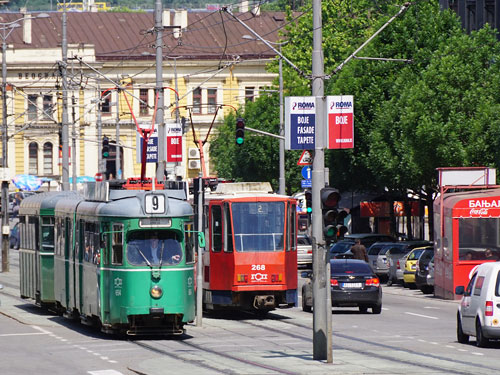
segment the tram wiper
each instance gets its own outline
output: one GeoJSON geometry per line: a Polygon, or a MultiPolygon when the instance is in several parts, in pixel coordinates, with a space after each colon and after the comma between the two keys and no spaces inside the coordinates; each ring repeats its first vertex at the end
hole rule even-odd
{"type": "Polygon", "coordinates": [[[147,258],[139,248],[137,249],[140,254],[146,262],[148,266],[152,269],[153,268],[152,265],[147,258]]]}
{"type": "Polygon", "coordinates": [[[162,266],[163,260],[164,242],[162,240],[161,250],[160,257],[159,268],[163,267],[162,266]]]}

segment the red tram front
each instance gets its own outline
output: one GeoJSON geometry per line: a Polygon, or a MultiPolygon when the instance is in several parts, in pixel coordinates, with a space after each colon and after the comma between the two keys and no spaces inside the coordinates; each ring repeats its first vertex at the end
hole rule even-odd
{"type": "Polygon", "coordinates": [[[203,255],[203,307],[208,310],[223,309],[237,309],[255,311],[264,313],[279,307],[288,307],[296,305],[297,301],[296,200],[287,196],[273,194],[269,184],[257,183],[226,183],[218,185],[217,190],[205,196],[204,217],[208,245],[203,255]]]}

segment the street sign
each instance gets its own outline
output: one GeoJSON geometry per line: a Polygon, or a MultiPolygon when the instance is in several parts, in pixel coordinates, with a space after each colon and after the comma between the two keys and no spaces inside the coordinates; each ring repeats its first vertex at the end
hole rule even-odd
{"type": "Polygon", "coordinates": [[[313,163],[312,152],[308,150],[303,150],[302,154],[300,157],[298,163],[297,161],[297,165],[302,166],[312,165],[313,163]]]}
{"type": "Polygon", "coordinates": [[[301,188],[312,188],[312,180],[308,179],[304,180],[301,180],[301,188]]]}
{"type": "Polygon", "coordinates": [[[316,106],[315,97],[285,97],[285,150],[307,150],[314,149],[315,141],[315,132],[316,106]]]}
{"type": "Polygon", "coordinates": [[[327,96],[327,109],[328,113],[327,134],[327,145],[328,149],[339,149],[354,148],[354,136],[353,113],[353,95],[344,95],[342,96],[327,96]]]}
{"type": "Polygon", "coordinates": [[[99,182],[103,181],[103,177],[102,173],[96,173],[95,175],[95,179],[98,183],[99,182]]]}
{"type": "Polygon", "coordinates": [[[312,170],[313,169],[309,166],[304,166],[302,169],[301,173],[304,179],[309,180],[312,178],[311,172],[312,170]]]}

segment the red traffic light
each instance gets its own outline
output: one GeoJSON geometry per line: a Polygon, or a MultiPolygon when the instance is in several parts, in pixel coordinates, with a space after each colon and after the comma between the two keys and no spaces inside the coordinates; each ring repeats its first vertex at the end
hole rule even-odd
{"type": "Polygon", "coordinates": [[[335,189],[330,187],[326,187],[322,189],[321,190],[320,192],[322,208],[326,209],[330,209],[335,208],[337,207],[340,200],[340,195],[337,189],[335,189]]]}

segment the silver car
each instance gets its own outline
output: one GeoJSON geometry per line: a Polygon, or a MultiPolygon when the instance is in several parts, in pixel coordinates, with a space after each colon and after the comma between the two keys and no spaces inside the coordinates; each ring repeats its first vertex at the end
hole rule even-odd
{"type": "Polygon", "coordinates": [[[393,242],[376,242],[370,246],[367,250],[370,265],[376,274],[380,277],[387,277],[389,270],[389,261],[387,255],[388,250],[396,243],[393,242]]]}
{"type": "Polygon", "coordinates": [[[299,234],[297,237],[297,262],[298,266],[312,266],[312,243],[310,237],[305,234],[299,234]]]}
{"type": "Polygon", "coordinates": [[[403,283],[403,278],[404,270],[406,259],[407,254],[415,248],[419,247],[432,245],[432,243],[428,241],[403,241],[394,244],[383,250],[386,256],[389,269],[387,275],[387,285],[389,286],[395,283],[403,283]]]}

